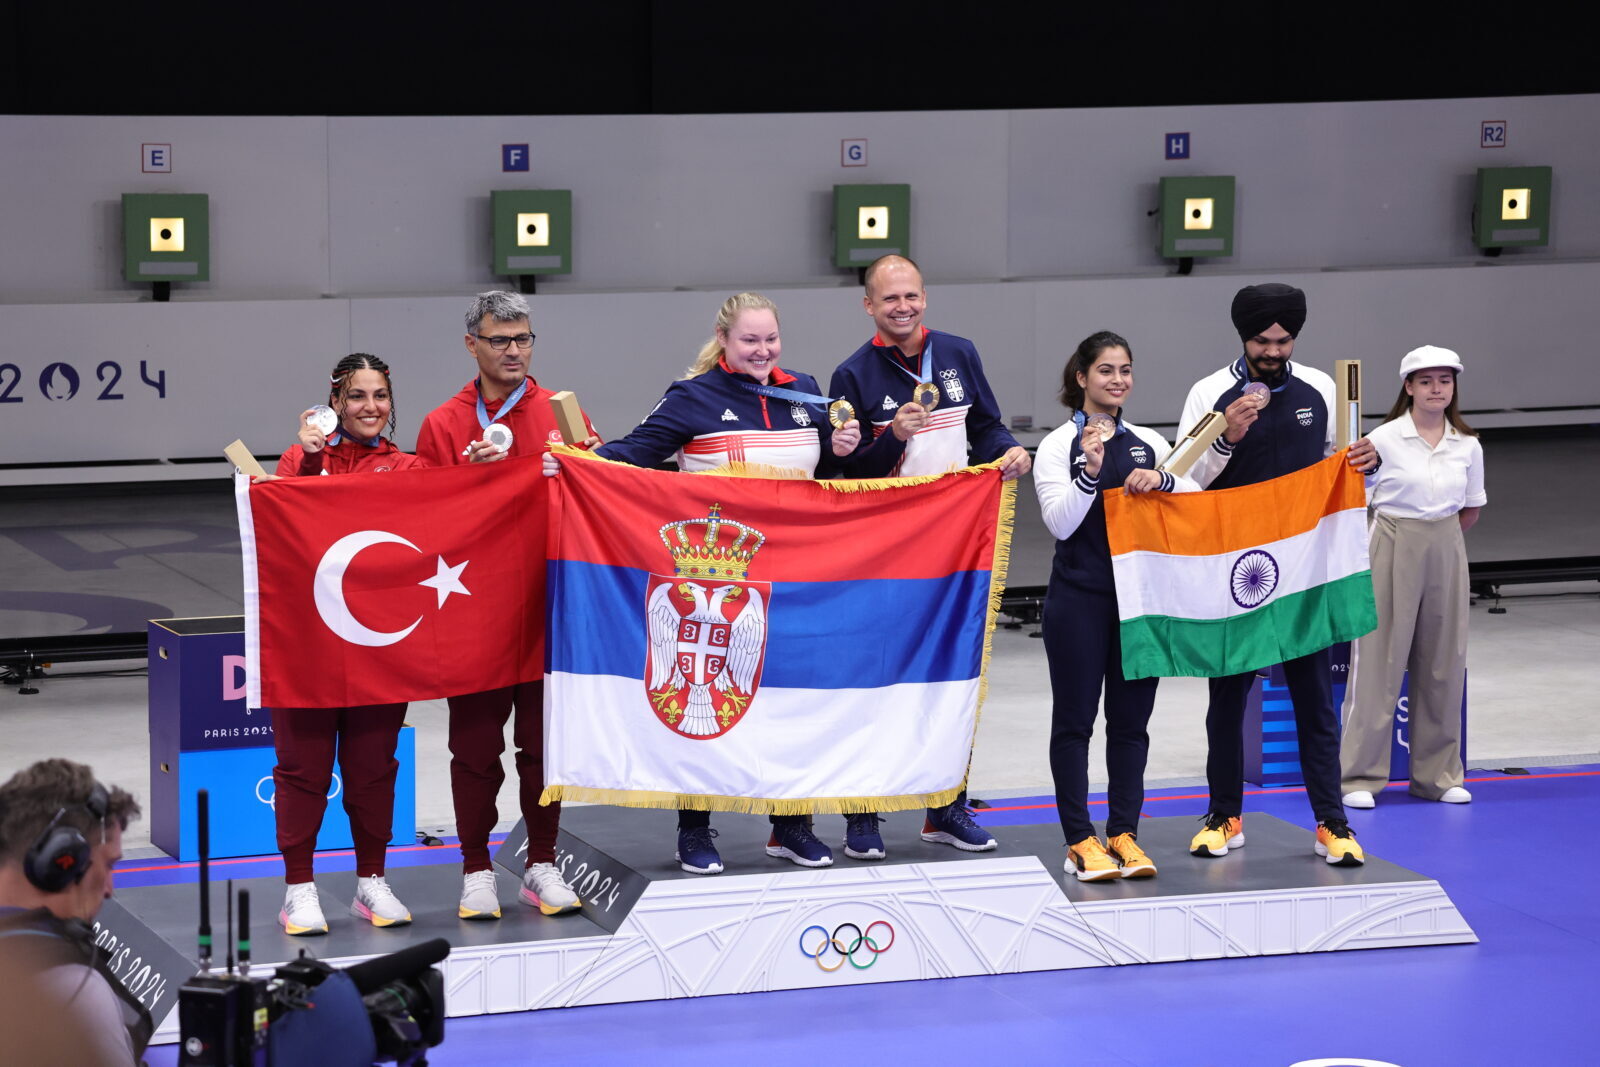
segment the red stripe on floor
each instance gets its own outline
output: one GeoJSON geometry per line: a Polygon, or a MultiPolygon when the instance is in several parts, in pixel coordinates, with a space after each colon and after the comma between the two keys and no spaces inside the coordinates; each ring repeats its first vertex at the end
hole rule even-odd
{"type": "MultiPolygon", "coordinates": [[[[130,873],[194,869],[198,869],[198,861],[139,867],[129,867],[119,865],[116,869],[118,873],[130,873]]],[[[276,855],[229,858],[208,861],[211,867],[252,863],[275,862],[281,858],[276,855]]],[[[431,846],[422,845],[391,847],[385,850],[389,853],[459,848],[457,845],[442,844],[431,846]]],[[[319,857],[354,856],[354,850],[339,850],[315,853],[319,857]]],[[[488,846],[497,846],[503,843],[505,839],[489,840],[488,846]]]]}

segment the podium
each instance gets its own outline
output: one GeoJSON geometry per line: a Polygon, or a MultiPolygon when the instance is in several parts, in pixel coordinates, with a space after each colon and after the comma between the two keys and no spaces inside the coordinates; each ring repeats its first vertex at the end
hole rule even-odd
{"type": "MultiPolygon", "coordinates": [[[[1261,786],[1304,785],[1292,701],[1281,666],[1274,665],[1256,677],[1247,701],[1244,724],[1245,780],[1261,786]]],[[[1404,679],[1394,711],[1390,761],[1390,781],[1409,781],[1409,741],[1408,689],[1409,672],[1404,679]]],[[[1350,666],[1350,643],[1334,645],[1330,657],[1332,700],[1336,714],[1341,716],[1350,666]]],[[[1464,685],[1461,713],[1461,755],[1464,764],[1467,757],[1467,693],[1464,685]]]]}
{"type": "MultiPolygon", "coordinates": [[[[198,859],[196,796],[199,789],[209,790],[211,809],[210,855],[216,858],[276,853],[273,769],[276,762],[269,712],[247,707],[244,695],[244,616],[150,620],[148,625],[151,839],[155,845],[181,861],[198,859]]],[[[415,832],[415,734],[409,725],[401,730],[396,754],[399,759],[391,844],[413,844],[415,832]]],[[[316,845],[318,851],[349,848],[353,843],[341,799],[342,783],[336,763],[328,804],[316,845]]]]}

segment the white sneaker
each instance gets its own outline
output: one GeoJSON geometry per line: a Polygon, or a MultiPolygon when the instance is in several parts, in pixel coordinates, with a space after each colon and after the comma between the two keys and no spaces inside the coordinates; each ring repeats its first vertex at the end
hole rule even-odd
{"type": "Polygon", "coordinates": [[[1472,799],[1471,793],[1463,787],[1451,787],[1438,798],[1440,802],[1456,804],[1470,803],[1472,799]]]}
{"type": "Polygon", "coordinates": [[[385,927],[410,923],[412,919],[411,913],[397,898],[383,876],[358,877],[355,897],[350,909],[352,915],[368,920],[374,926],[385,927]]]}
{"type": "Polygon", "coordinates": [[[1363,790],[1356,790],[1343,795],[1343,806],[1354,809],[1372,809],[1375,805],[1375,798],[1371,792],[1363,790]]]}
{"type": "Polygon", "coordinates": [[[501,918],[501,908],[498,896],[495,872],[491,869],[472,872],[465,875],[462,893],[458,909],[458,916],[463,919],[489,920],[501,918]]]}
{"type": "Polygon", "coordinates": [[[537,908],[545,915],[554,915],[576,910],[580,907],[579,897],[550,862],[533,864],[524,871],[519,897],[524,903],[537,908]]]}
{"type": "Polygon", "coordinates": [[[321,907],[317,888],[314,882],[287,884],[284,904],[280,912],[279,921],[286,933],[295,936],[308,936],[326,934],[329,928],[321,907]]]}

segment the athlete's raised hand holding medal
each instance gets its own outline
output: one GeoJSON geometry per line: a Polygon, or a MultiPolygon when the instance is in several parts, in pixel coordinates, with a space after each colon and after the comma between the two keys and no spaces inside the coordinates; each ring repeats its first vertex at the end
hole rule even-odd
{"type": "Polygon", "coordinates": [[[1104,457],[1104,447],[1109,435],[1101,433],[1098,425],[1092,425],[1086,421],[1080,433],[1079,443],[1084,459],[1084,473],[1091,478],[1098,478],[1104,457]]]}
{"type": "Polygon", "coordinates": [[[1110,439],[1116,433],[1116,420],[1112,415],[1096,412],[1088,415],[1085,420],[1084,431],[1085,436],[1092,434],[1098,435],[1102,443],[1110,439]]]}
{"type": "Polygon", "coordinates": [[[324,405],[317,405],[302,413],[297,438],[303,450],[308,453],[318,453],[325,447],[327,439],[338,429],[338,417],[331,407],[324,405]]]}
{"type": "Polygon", "coordinates": [[[856,416],[855,410],[848,400],[840,399],[832,402],[828,407],[828,418],[831,425],[836,429],[843,429],[847,423],[855,420],[856,416]]]}

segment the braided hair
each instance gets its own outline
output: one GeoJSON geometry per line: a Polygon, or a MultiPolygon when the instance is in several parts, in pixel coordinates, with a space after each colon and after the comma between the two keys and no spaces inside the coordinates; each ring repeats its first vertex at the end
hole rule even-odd
{"type": "MultiPolygon", "coordinates": [[[[338,411],[338,402],[343,399],[351,376],[356,370],[371,369],[383,375],[385,388],[389,391],[390,413],[388,424],[389,437],[393,437],[396,426],[396,411],[393,388],[389,368],[385,362],[377,356],[366,353],[352,353],[339,361],[330,377],[330,388],[329,405],[338,411]]],[[[343,415],[340,411],[341,425],[343,415]]]]}

